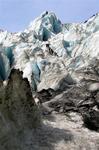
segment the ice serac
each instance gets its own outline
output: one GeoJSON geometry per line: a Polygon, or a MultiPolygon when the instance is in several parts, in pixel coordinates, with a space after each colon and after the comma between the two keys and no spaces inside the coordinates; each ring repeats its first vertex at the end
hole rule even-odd
{"type": "MultiPolygon", "coordinates": [[[[81,69],[79,68],[87,67],[93,59],[94,60],[99,59],[99,23],[99,15],[98,13],[83,23],[70,23],[62,24],[61,22],[56,16],[53,12],[50,12],[46,11],[37,18],[22,32],[14,33],[10,33],[6,31],[0,31],[0,44],[1,42],[0,48],[1,46],[0,51],[3,52],[3,60],[3,64],[5,64],[4,62],[8,62],[3,67],[7,68],[2,70],[9,70],[11,69],[8,69],[13,67],[20,70],[21,71],[23,71],[23,77],[24,77],[28,78],[28,82],[29,81],[33,91],[38,90],[40,90],[40,88],[53,88],[58,89],[60,82],[66,78],[67,80],[67,74],[72,79],[73,79],[72,83],[81,81],[81,77],[77,78],[77,73],[75,73],[75,71],[81,69]]],[[[8,76],[8,71],[6,71],[6,76],[8,76]]],[[[65,79],[65,83],[68,84],[66,80],[65,79]]],[[[2,73],[1,71],[1,75],[2,77],[2,73]]]]}
{"type": "Polygon", "coordinates": [[[2,53],[0,53],[0,79],[2,80],[6,80],[7,79],[10,72],[10,64],[8,59],[7,56],[2,53]]]}
{"type": "Polygon", "coordinates": [[[62,31],[62,25],[59,19],[58,20],[54,13],[50,13],[47,11],[45,12],[44,13],[39,16],[41,17],[39,17],[32,22],[31,23],[27,29],[26,31],[32,32],[34,37],[35,38],[40,40],[41,41],[46,41],[50,38],[56,34],[57,34],[62,31]]]}

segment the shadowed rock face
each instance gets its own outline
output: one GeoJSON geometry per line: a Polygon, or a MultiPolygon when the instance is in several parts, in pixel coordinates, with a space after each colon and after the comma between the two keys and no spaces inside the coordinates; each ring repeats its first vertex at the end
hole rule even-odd
{"type": "Polygon", "coordinates": [[[25,136],[25,132],[30,131],[32,132],[32,130],[34,127],[38,127],[39,122],[40,124],[40,119],[37,119],[41,117],[39,117],[37,107],[35,104],[34,100],[32,97],[31,89],[29,83],[27,79],[22,79],[22,72],[21,72],[17,70],[12,70],[12,71],[9,78],[7,86],[0,86],[0,150],[21,150],[23,145],[25,145],[26,139],[27,137],[28,139],[28,134],[26,138],[25,136]],[[21,137],[23,141],[19,141],[21,140],[21,137]]]}

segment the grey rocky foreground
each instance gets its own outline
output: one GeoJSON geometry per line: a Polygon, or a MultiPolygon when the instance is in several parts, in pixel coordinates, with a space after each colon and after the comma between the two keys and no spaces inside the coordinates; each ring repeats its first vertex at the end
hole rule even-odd
{"type": "MultiPolygon", "coordinates": [[[[49,96],[48,91],[43,91],[40,93],[36,93],[39,98],[39,94],[43,96],[44,92],[47,93],[45,96],[49,97],[48,102],[42,101],[37,107],[33,99],[31,90],[27,79],[22,80],[22,73],[16,70],[12,70],[12,72],[9,78],[7,85],[6,85],[1,82],[0,87],[0,150],[62,150],[60,149],[66,150],[70,149],[71,150],[78,150],[82,149],[89,150],[99,150],[99,133],[97,132],[99,127],[98,103],[97,99],[99,93],[97,88],[92,95],[93,91],[85,90],[86,84],[82,82],[82,86],[74,85],[65,91],[65,89],[61,94],[50,89],[50,96],[49,96]],[[52,99],[51,94],[55,93],[54,94],[52,99]]],[[[91,80],[91,83],[86,81],[88,87],[93,85],[91,80]]]]}

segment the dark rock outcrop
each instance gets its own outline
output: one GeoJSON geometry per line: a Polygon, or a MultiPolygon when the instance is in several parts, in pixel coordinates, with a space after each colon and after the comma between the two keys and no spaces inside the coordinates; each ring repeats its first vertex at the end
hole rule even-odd
{"type": "Polygon", "coordinates": [[[55,97],[50,98],[50,95],[49,97],[50,101],[44,102],[43,105],[46,108],[48,108],[48,112],[56,111],[60,113],[64,113],[66,114],[71,112],[75,112],[79,113],[82,117],[83,122],[86,127],[93,130],[98,131],[99,129],[99,81],[98,66],[99,62],[93,64],[91,64],[86,68],[81,68],[83,69],[76,72],[77,73],[79,78],[79,75],[83,77],[82,78],[80,82],[69,87],[69,89],[65,88],[65,90],[61,92],[61,94],[54,91],[54,95],[55,97]]]}
{"type": "Polygon", "coordinates": [[[32,137],[28,134],[33,133],[32,132],[33,128],[38,127],[38,126],[40,123],[40,118],[38,109],[34,101],[29,83],[27,79],[23,79],[22,76],[22,72],[13,69],[10,75],[8,80],[8,84],[5,86],[1,86],[0,89],[0,150],[22,150],[26,149],[26,141],[29,142],[28,139],[32,137]],[[27,134],[26,134],[27,132],[29,133],[27,134]]]}

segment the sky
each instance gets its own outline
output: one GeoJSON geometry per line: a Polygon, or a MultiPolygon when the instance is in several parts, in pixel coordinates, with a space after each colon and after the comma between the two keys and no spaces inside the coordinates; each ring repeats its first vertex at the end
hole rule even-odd
{"type": "Polygon", "coordinates": [[[98,12],[99,12],[99,0],[0,0],[0,29],[8,30],[8,31],[12,32],[23,31],[29,24],[32,21],[37,17],[43,12],[47,10],[49,11],[53,11],[56,15],[62,22],[63,23],[80,22],[84,21],[90,17],[98,12]]]}

